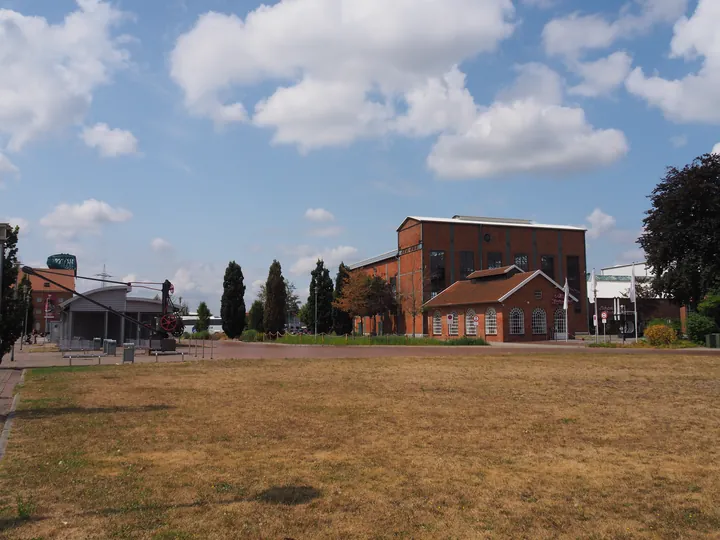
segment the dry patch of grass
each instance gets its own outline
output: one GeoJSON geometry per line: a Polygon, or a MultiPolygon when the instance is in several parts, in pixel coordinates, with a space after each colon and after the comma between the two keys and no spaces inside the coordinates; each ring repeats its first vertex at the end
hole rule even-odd
{"type": "Polygon", "coordinates": [[[720,410],[720,366],[715,358],[578,354],[571,356],[505,356],[474,358],[250,361],[128,366],[32,371],[22,390],[22,403],[0,472],[0,536],[11,538],[137,538],[162,539],[289,538],[717,538],[720,534],[720,410]]]}

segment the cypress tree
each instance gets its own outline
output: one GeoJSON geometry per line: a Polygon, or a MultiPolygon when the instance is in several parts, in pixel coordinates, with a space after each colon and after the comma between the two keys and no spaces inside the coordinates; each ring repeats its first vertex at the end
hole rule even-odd
{"type": "Polygon", "coordinates": [[[197,321],[196,328],[197,332],[203,332],[209,330],[210,320],[212,315],[206,303],[205,302],[201,302],[198,307],[197,314],[198,319],[197,321]]]}
{"type": "Polygon", "coordinates": [[[263,318],[263,324],[265,332],[276,333],[283,331],[286,318],[287,296],[287,291],[285,281],[282,275],[282,269],[280,263],[275,259],[270,267],[268,277],[265,288],[266,296],[263,318]]]}
{"type": "Polygon", "coordinates": [[[264,303],[260,300],[256,300],[252,305],[249,312],[249,328],[258,332],[264,332],[263,318],[264,312],[264,303]]]}
{"type": "Polygon", "coordinates": [[[328,271],[325,267],[323,260],[317,260],[316,267],[311,274],[311,281],[304,322],[310,331],[314,331],[315,327],[315,319],[317,315],[317,333],[329,333],[332,329],[333,324],[332,319],[333,284],[328,271]],[[317,298],[317,312],[315,303],[317,298]]]}
{"type": "Polygon", "coordinates": [[[2,300],[0,308],[0,359],[12,349],[12,345],[20,338],[26,306],[25,301],[16,294],[15,287],[18,276],[17,255],[18,249],[17,244],[18,240],[19,228],[15,228],[8,231],[3,263],[0,269],[2,273],[2,282],[0,288],[0,296],[2,300]]]}
{"type": "Polygon", "coordinates": [[[244,298],[246,288],[244,284],[244,278],[241,267],[235,261],[231,261],[228,265],[225,273],[223,286],[224,290],[221,301],[221,314],[223,330],[228,337],[232,339],[239,337],[245,328],[246,324],[246,308],[244,298]]]}
{"type": "MultiPolygon", "coordinates": [[[[351,316],[345,311],[339,308],[334,304],[332,309],[333,329],[337,335],[343,335],[352,333],[353,329],[353,322],[351,316]]],[[[336,302],[342,295],[343,290],[349,279],[350,275],[349,268],[342,262],[339,267],[335,282],[334,299],[336,302]]]]}

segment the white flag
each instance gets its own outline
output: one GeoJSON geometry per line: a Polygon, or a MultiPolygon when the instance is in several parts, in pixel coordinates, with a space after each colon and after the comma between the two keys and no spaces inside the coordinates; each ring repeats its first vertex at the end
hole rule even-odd
{"type": "Polygon", "coordinates": [[[564,288],[564,302],[563,307],[564,305],[564,310],[568,310],[569,303],[569,299],[570,291],[567,279],[566,277],[564,288]]]}
{"type": "Polygon", "coordinates": [[[636,303],[636,287],[635,278],[634,263],[632,267],[631,283],[629,293],[629,299],[630,299],[632,303],[636,303]]]}
{"type": "Polygon", "coordinates": [[[593,296],[593,303],[597,303],[597,287],[595,270],[594,269],[592,270],[591,285],[593,296]]]}

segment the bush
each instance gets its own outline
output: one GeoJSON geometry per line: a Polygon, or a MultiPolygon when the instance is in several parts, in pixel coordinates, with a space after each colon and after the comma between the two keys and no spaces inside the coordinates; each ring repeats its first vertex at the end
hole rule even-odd
{"type": "Polygon", "coordinates": [[[681,322],[679,318],[671,319],[673,318],[662,319],[664,318],[655,318],[647,322],[646,329],[652,326],[663,325],[668,326],[674,330],[675,330],[677,336],[681,336],[682,332],[681,322]]]}
{"type": "Polygon", "coordinates": [[[687,320],[687,329],[688,337],[693,341],[700,344],[704,344],[706,335],[717,331],[717,326],[714,320],[707,316],[696,313],[689,313],[687,320]]]}
{"type": "Polygon", "coordinates": [[[655,347],[664,346],[668,346],[674,343],[677,339],[677,335],[676,331],[665,324],[655,324],[645,330],[645,338],[649,344],[655,347]]]}
{"type": "Polygon", "coordinates": [[[239,339],[244,342],[254,342],[261,341],[262,335],[255,330],[250,329],[244,331],[239,339]]]}
{"type": "Polygon", "coordinates": [[[209,340],[210,338],[210,332],[206,330],[204,331],[194,333],[189,336],[193,339],[204,340],[209,340]]]}

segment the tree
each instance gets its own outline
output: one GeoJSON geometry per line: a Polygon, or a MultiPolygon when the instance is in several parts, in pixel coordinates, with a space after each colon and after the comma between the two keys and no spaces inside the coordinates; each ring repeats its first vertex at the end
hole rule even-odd
{"type": "Polygon", "coordinates": [[[264,332],[263,317],[264,319],[264,303],[260,300],[255,300],[252,305],[249,312],[249,328],[256,331],[261,333],[264,332]]]}
{"type": "Polygon", "coordinates": [[[666,175],[650,195],[652,205],[644,220],[645,229],[638,242],[645,252],[647,265],[651,268],[654,274],[652,285],[657,295],[665,295],[677,303],[695,308],[708,292],[720,285],[720,177],[720,155],[705,154],[680,170],[673,167],[667,169],[666,175]]]}
{"type": "Polygon", "coordinates": [[[0,286],[0,359],[11,350],[13,345],[22,336],[22,328],[27,301],[16,294],[15,286],[17,282],[18,274],[17,248],[19,226],[8,231],[4,250],[5,253],[0,270],[2,274],[2,282],[0,286]]]}
{"type": "Polygon", "coordinates": [[[352,317],[373,317],[395,311],[397,306],[395,294],[388,282],[377,276],[369,276],[361,272],[353,272],[343,287],[342,295],[334,303],[335,307],[347,312],[352,317]]]}
{"type": "Polygon", "coordinates": [[[338,269],[335,283],[334,298],[332,311],[333,325],[334,332],[338,335],[344,335],[352,333],[353,325],[352,319],[348,313],[338,308],[335,304],[340,296],[342,296],[342,292],[350,276],[350,269],[342,262],[338,269]]]}
{"type": "MultiPolygon", "coordinates": [[[[300,309],[300,301],[298,296],[296,293],[296,286],[285,278],[284,279],[286,290],[286,312],[288,319],[293,316],[299,315],[300,309]]],[[[260,286],[258,298],[264,305],[266,301],[266,285],[264,284],[260,286]]]]}
{"type": "Polygon", "coordinates": [[[18,288],[18,298],[20,299],[25,320],[24,334],[28,334],[32,333],[35,321],[34,316],[34,311],[32,303],[32,291],[31,282],[28,275],[24,274],[18,288]]]}
{"type": "Polygon", "coordinates": [[[287,305],[287,287],[286,282],[282,275],[282,269],[280,263],[275,259],[270,267],[267,281],[265,287],[265,298],[263,325],[266,332],[277,333],[283,330],[285,325],[287,305]]]}
{"type": "Polygon", "coordinates": [[[210,323],[210,319],[212,315],[206,303],[205,302],[201,302],[198,307],[197,314],[197,321],[196,328],[197,332],[203,332],[209,330],[210,323]]]}
{"type": "Polygon", "coordinates": [[[318,259],[315,270],[311,272],[311,280],[305,316],[307,320],[303,320],[309,329],[313,329],[317,326],[317,333],[328,333],[332,328],[333,283],[328,270],[326,269],[322,260],[318,259]]]}
{"type": "Polygon", "coordinates": [[[223,294],[221,300],[221,314],[223,330],[228,337],[232,339],[239,337],[245,328],[246,324],[246,307],[244,299],[246,288],[244,284],[244,278],[241,267],[235,261],[231,261],[228,265],[224,276],[223,289],[223,294]]]}

